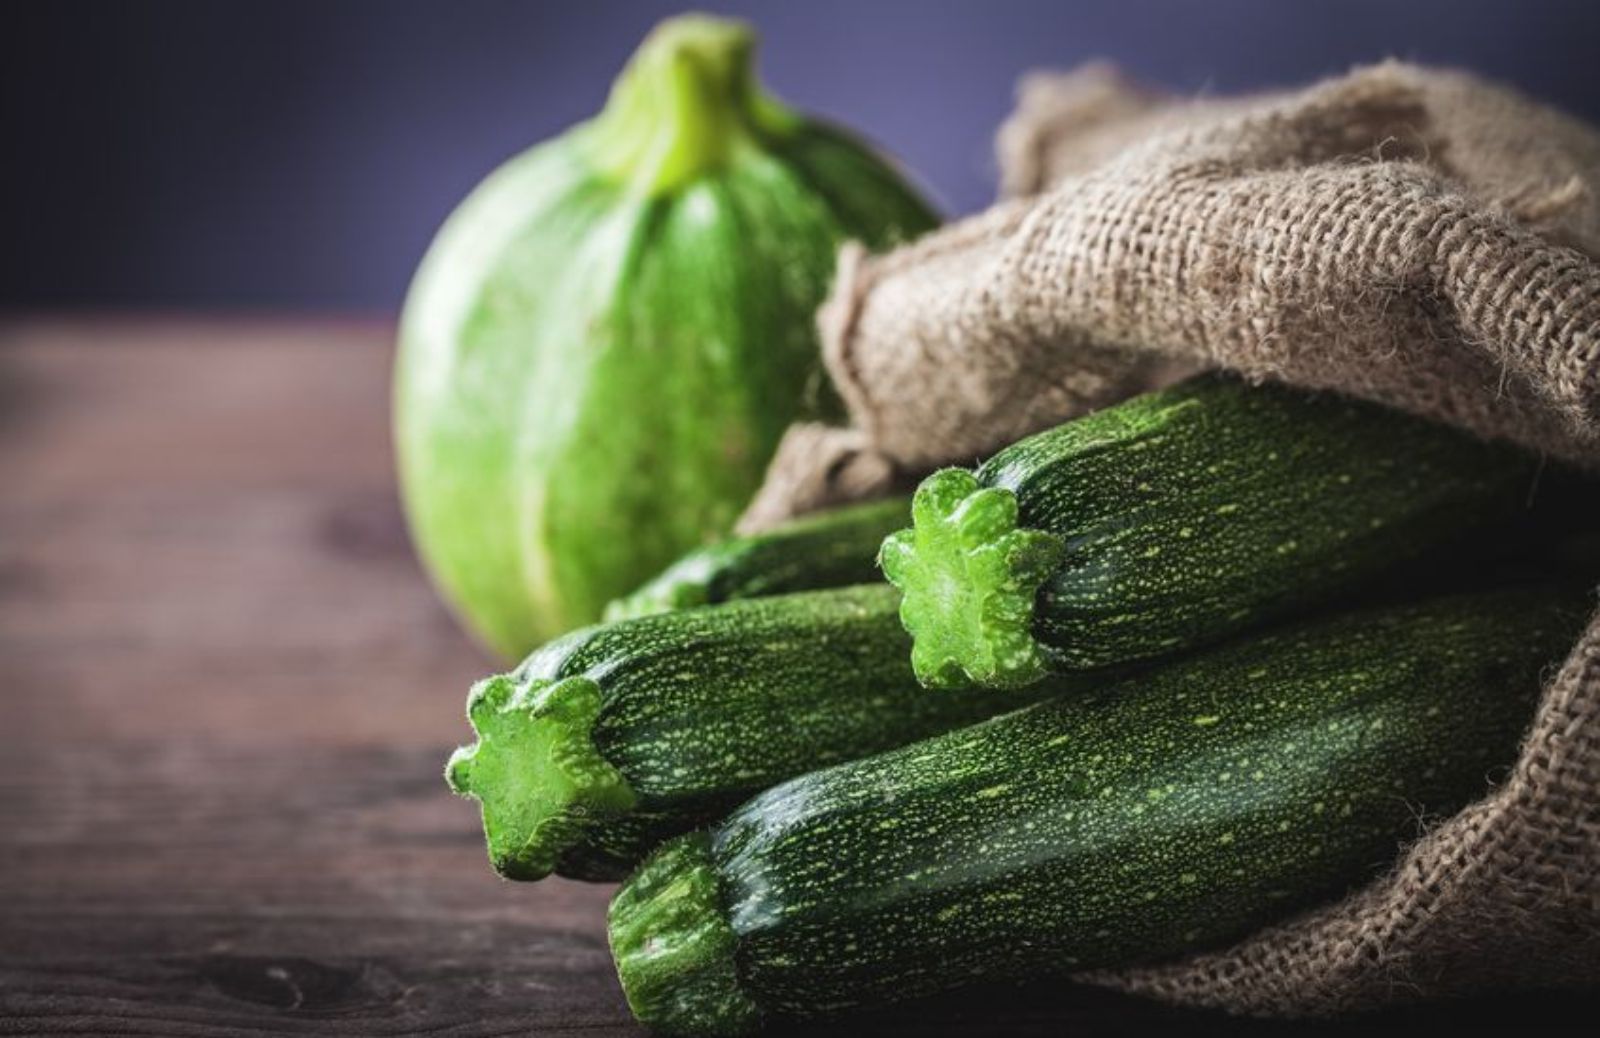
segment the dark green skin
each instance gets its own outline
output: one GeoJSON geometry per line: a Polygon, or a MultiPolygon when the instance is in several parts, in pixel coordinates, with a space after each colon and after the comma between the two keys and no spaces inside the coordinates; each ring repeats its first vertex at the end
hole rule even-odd
{"type": "Polygon", "coordinates": [[[608,607],[606,619],[616,619],[747,598],[876,582],[879,578],[876,559],[881,540],[909,522],[910,507],[908,498],[901,497],[847,506],[800,518],[759,534],[732,537],[689,553],[640,589],[608,607]]]}
{"type": "Polygon", "coordinates": [[[559,859],[556,872],[574,879],[620,879],[663,838],[708,823],[756,791],[816,768],[868,755],[1031,703],[1046,695],[1093,688],[1106,679],[1085,674],[1008,694],[982,689],[934,695],[919,687],[909,666],[909,640],[897,619],[898,593],[882,584],[761,598],[601,625],[574,633],[533,655],[512,676],[519,682],[586,675],[599,685],[603,707],[590,735],[601,757],[619,770],[639,799],[634,810],[587,824],[582,841],[559,859]]]}
{"type": "MultiPolygon", "coordinates": [[[[705,1011],[695,992],[672,991],[667,1001],[636,979],[629,995],[648,1023],[679,1031],[744,1029],[753,1017],[814,1013],[902,998],[981,980],[1144,963],[1229,940],[1350,888],[1386,866],[1424,818],[1440,818],[1481,795],[1514,757],[1546,667],[1559,659],[1581,627],[1588,603],[1583,593],[1520,590],[1355,613],[1240,642],[1083,696],[1059,698],[884,754],[799,777],[751,799],[709,832],[709,856],[683,840],[668,844],[652,862],[699,859],[717,878],[742,1011],[705,1011]]],[[[613,910],[613,939],[626,984],[645,973],[632,964],[641,937],[671,943],[675,934],[637,932],[650,909],[625,885],[613,910]]],[[[665,885],[647,863],[640,887],[665,885]]]]}
{"type": "Polygon", "coordinates": [[[1376,405],[1273,385],[1251,386],[1224,376],[1205,376],[1021,441],[991,458],[977,473],[979,483],[1016,493],[1020,525],[1047,531],[1064,539],[1065,556],[1038,591],[1032,629],[1051,669],[1091,668],[1149,658],[1220,639],[1339,596],[1427,552],[1437,552],[1527,508],[1539,463],[1529,455],[1376,405]]]}

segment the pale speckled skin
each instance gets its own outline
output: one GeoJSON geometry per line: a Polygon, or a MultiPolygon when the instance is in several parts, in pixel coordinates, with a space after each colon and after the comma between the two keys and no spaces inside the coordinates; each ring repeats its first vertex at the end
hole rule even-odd
{"type": "MultiPolygon", "coordinates": [[[[1150,961],[1227,940],[1356,884],[1384,866],[1424,818],[1445,815],[1485,791],[1499,769],[1511,761],[1546,665],[1559,658],[1585,617],[1586,594],[1523,589],[1349,614],[1232,644],[1083,696],[1060,698],[884,754],[803,776],[751,799],[712,829],[708,861],[721,880],[722,917],[736,937],[734,954],[741,990],[768,1015],[806,1014],[882,1002],[978,980],[1150,961]]],[[[650,1022],[692,1031],[693,1007],[677,1019],[650,1022]]]]}
{"type": "Polygon", "coordinates": [[[479,685],[499,692],[503,710],[471,710],[481,741],[452,760],[491,758],[495,762],[472,765],[483,777],[525,771],[528,782],[500,780],[457,785],[481,801],[495,867],[512,878],[537,879],[550,872],[590,880],[620,879],[660,840],[709,822],[760,789],[819,767],[875,753],[1056,694],[1085,691],[1110,679],[1082,674],[1011,693],[980,689],[934,694],[919,687],[909,667],[909,641],[897,620],[898,595],[889,585],[879,584],[754,599],[603,624],[570,634],[534,654],[510,675],[479,685]],[[578,730],[551,730],[568,718],[537,716],[524,708],[561,688],[597,692],[598,707],[582,714],[578,730]],[[622,777],[629,795],[624,802],[615,794],[613,775],[622,777]],[[583,760],[572,760],[576,745],[584,747],[583,760]],[[551,791],[527,794],[534,783],[551,791]]]}
{"type": "MultiPolygon", "coordinates": [[[[689,548],[726,534],[758,483],[782,432],[801,413],[826,409],[813,314],[828,288],[836,248],[847,238],[884,248],[930,229],[938,220],[888,164],[837,130],[797,119],[780,132],[720,111],[739,136],[715,141],[715,164],[658,192],[640,188],[649,169],[601,171],[592,160],[597,119],[511,160],[479,186],[445,224],[420,267],[403,311],[396,376],[395,429],[404,500],[418,549],[446,596],[480,637],[507,658],[517,658],[552,636],[599,618],[606,602],[631,590],[689,548]]],[[[718,103],[734,107],[752,102],[753,91],[735,91],[718,103]]]]}
{"type": "MultiPolygon", "coordinates": [[[[1156,657],[1205,644],[1336,598],[1423,554],[1438,552],[1529,508],[1540,462],[1529,454],[1372,404],[1275,385],[1252,386],[1227,376],[1207,375],[1058,427],[1005,448],[978,469],[969,495],[948,501],[937,496],[896,548],[911,621],[924,683],[951,684],[962,678],[993,686],[1026,683],[1048,670],[1093,668],[1156,657]],[[986,570],[986,552],[1029,531],[1055,542],[1047,574],[1036,565],[1041,553],[1015,551],[986,570]],[[985,527],[977,539],[936,536],[951,524],[985,527]],[[997,507],[1009,493],[1016,499],[1009,513],[997,507]],[[961,587],[960,599],[943,588],[961,587]]],[[[928,480],[952,483],[959,473],[941,472],[928,480]]]]}

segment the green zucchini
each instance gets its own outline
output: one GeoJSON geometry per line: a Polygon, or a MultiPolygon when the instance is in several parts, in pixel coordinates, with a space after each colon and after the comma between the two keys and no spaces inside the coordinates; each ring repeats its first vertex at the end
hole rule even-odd
{"type": "Polygon", "coordinates": [[[610,910],[610,939],[623,986],[635,1014],[647,1025],[682,1034],[738,1034],[771,1017],[802,1016],[916,995],[973,982],[1142,963],[1225,942],[1346,890],[1389,862],[1423,817],[1449,813],[1487,791],[1489,777],[1512,761],[1546,667],[1572,643],[1586,612],[1583,594],[1522,589],[1347,614],[1224,646],[1082,696],[1060,697],[887,753],[805,775],[765,791],[716,825],[665,844],[618,892],[610,910]]]}
{"type": "Polygon", "coordinates": [[[452,756],[445,775],[453,790],[480,800],[490,858],[498,872],[513,879],[539,879],[551,873],[596,880],[621,878],[661,839],[709,822],[760,789],[817,767],[877,752],[984,718],[1055,691],[1087,688],[1103,679],[1087,675],[1037,686],[997,700],[992,691],[932,697],[919,687],[909,666],[909,640],[897,621],[898,594],[885,583],[756,599],[599,625],[573,633],[535,653],[512,673],[487,679],[472,689],[467,712],[479,739],[452,756]]]}
{"type": "Polygon", "coordinates": [[[844,507],[803,517],[759,534],[731,538],[691,551],[642,588],[609,604],[604,618],[614,620],[746,598],[875,582],[880,579],[876,561],[878,549],[885,537],[904,526],[910,515],[910,499],[900,497],[844,507]]]}
{"type": "Polygon", "coordinates": [[[920,680],[929,687],[1026,685],[1048,671],[1104,667],[1198,646],[1334,598],[1421,554],[1525,510],[1539,462],[1525,453],[1372,404],[1212,375],[1144,396],[1013,444],[973,472],[948,468],[925,479],[913,498],[913,526],[886,539],[880,556],[884,572],[904,593],[902,616],[914,638],[913,663],[920,680]]]}
{"type": "Polygon", "coordinates": [[[828,291],[838,248],[847,239],[885,250],[935,227],[939,219],[891,162],[848,133],[784,105],[766,91],[753,70],[755,35],[741,22],[700,14],[664,20],[629,59],[601,113],[511,159],[476,188],[445,223],[419,267],[405,302],[395,369],[394,433],[403,500],[416,549],[440,589],[466,624],[501,655],[516,660],[551,637],[598,620],[604,607],[694,546],[726,534],[756,489],[785,430],[798,417],[829,419],[843,409],[823,373],[813,313],[828,291]]]}

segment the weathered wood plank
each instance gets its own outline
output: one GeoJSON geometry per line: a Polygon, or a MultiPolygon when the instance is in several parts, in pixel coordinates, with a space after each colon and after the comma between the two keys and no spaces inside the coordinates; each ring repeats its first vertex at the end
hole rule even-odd
{"type": "MultiPolygon", "coordinates": [[[[390,329],[383,325],[99,320],[0,324],[0,1034],[379,1035],[635,1034],[610,967],[602,930],[607,889],[559,882],[522,886],[498,882],[486,867],[474,812],[445,791],[438,772],[452,740],[467,735],[460,708],[467,685],[494,663],[465,641],[427,587],[409,551],[392,483],[386,425],[390,329]]],[[[1264,1033],[1283,1029],[1167,1010],[1103,992],[1042,984],[963,993],[826,1027],[825,1034],[1092,1034],[1163,1025],[1264,1033]]],[[[1378,1021],[1401,1027],[1551,1024],[1593,1002],[1509,999],[1378,1021]]]]}
{"type": "Polygon", "coordinates": [[[8,326],[0,342],[0,650],[0,1030],[141,1033],[503,1033],[568,1029],[632,1032],[603,947],[604,890],[561,883],[518,889],[488,873],[471,809],[447,794],[439,778],[468,683],[492,663],[464,640],[425,586],[409,553],[389,473],[386,421],[388,328],[97,324],[8,326]]]}

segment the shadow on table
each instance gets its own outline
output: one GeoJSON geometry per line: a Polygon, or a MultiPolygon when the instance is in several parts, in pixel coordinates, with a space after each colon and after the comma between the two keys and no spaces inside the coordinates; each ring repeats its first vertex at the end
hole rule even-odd
{"type": "Polygon", "coordinates": [[[1215,1011],[1185,1010],[1103,989],[1043,982],[1027,985],[984,985],[883,1009],[828,1019],[826,1026],[795,1024],[772,1029],[775,1036],[825,1034],[832,1038],[878,1038],[893,1034],[1074,1038],[1169,1029],[1189,1035],[1220,1034],[1254,1036],[1320,1034],[1418,1034],[1420,1028],[1477,1033],[1482,1029],[1524,1034],[1530,1027],[1553,1033],[1579,1029],[1573,1021],[1596,1019],[1600,995],[1568,992],[1544,992],[1474,998],[1367,1014],[1337,1022],[1277,1021],[1237,1018],[1215,1011]]]}

